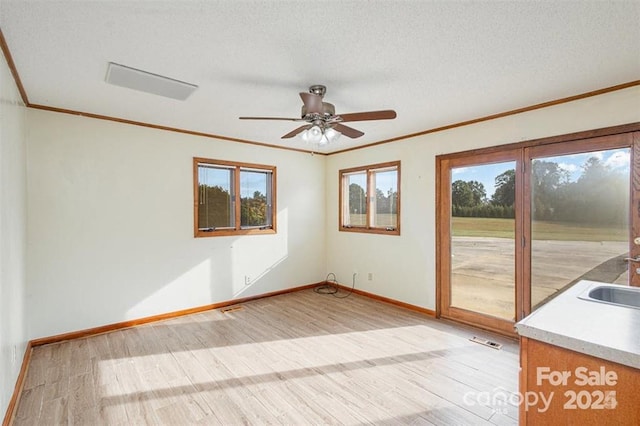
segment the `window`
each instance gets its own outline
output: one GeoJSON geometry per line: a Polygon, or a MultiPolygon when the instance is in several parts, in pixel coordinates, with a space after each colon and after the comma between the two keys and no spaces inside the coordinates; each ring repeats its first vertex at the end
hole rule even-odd
{"type": "Polygon", "coordinates": [[[199,158],[194,158],[194,208],[195,236],[200,237],[252,234],[272,234],[276,232],[275,196],[276,190],[276,168],[272,166],[239,163],[199,158]]]}
{"type": "Polygon", "coordinates": [[[342,170],[339,172],[340,192],[340,203],[339,231],[376,233],[400,235],[400,161],[342,170]]]}

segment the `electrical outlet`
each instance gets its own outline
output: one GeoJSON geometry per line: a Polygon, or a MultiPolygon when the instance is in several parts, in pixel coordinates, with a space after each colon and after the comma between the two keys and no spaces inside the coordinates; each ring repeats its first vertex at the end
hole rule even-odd
{"type": "Polygon", "coordinates": [[[251,284],[251,280],[250,276],[246,275],[245,276],[245,285],[247,285],[247,286],[251,284]]]}
{"type": "Polygon", "coordinates": [[[357,275],[358,273],[358,271],[355,267],[353,270],[353,275],[357,275]]]}
{"type": "Polygon", "coordinates": [[[369,272],[367,277],[368,281],[373,281],[373,273],[369,272]]]}
{"type": "Polygon", "coordinates": [[[13,364],[15,364],[17,360],[17,349],[16,345],[13,345],[12,351],[12,355],[11,359],[13,364]]]}

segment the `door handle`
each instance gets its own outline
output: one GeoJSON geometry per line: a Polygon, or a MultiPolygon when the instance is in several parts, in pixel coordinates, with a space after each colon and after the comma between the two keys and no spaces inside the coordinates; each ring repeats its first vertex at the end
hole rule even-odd
{"type": "Polygon", "coordinates": [[[638,256],[634,258],[629,257],[625,258],[624,257],[624,261],[629,262],[636,262],[640,263],[640,256],[638,256]]]}

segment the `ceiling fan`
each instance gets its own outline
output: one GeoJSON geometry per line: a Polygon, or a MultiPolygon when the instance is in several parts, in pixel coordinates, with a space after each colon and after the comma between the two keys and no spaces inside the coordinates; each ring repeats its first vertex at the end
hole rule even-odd
{"type": "Polygon", "coordinates": [[[357,138],[363,136],[363,132],[341,123],[349,122],[375,120],[392,119],[396,118],[396,112],[392,110],[387,110],[360,112],[336,115],[334,104],[322,101],[327,89],[324,85],[312,85],[307,93],[301,92],[299,94],[303,102],[300,118],[262,117],[239,117],[239,119],[252,120],[271,120],[302,121],[307,123],[282,136],[282,139],[291,138],[301,133],[303,140],[311,143],[324,144],[335,141],[342,134],[351,138],[357,138]]]}

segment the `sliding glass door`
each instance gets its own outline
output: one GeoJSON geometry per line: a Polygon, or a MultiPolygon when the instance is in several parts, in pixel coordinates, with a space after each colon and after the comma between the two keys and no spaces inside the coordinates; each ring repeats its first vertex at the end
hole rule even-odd
{"type": "Polygon", "coordinates": [[[630,220],[639,213],[630,211],[630,201],[633,197],[631,189],[631,149],[628,138],[615,136],[525,149],[525,160],[529,166],[527,175],[525,201],[526,205],[525,220],[530,243],[526,249],[526,257],[529,269],[530,309],[534,310],[581,280],[587,280],[628,285],[630,277],[628,260],[630,256],[632,228],[630,220]]]}
{"type": "Polygon", "coordinates": [[[445,260],[449,273],[442,277],[441,294],[446,303],[442,307],[442,314],[474,325],[478,323],[507,332],[511,331],[516,315],[517,299],[520,295],[516,285],[517,265],[520,259],[519,240],[520,229],[516,221],[516,187],[520,185],[517,150],[491,154],[452,159],[446,162],[442,185],[448,188],[441,204],[445,210],[441,216],[441,229],[443,248],[448,254],[445,260]]]}
{"type": "Polygon", "coordinates": [[[438,315],[512,335],[514,323],[582,279],[628,285],[640,285],[640,165],[640,132],[527,145],[502,150],[496,149],[438,157],[438,258],[438,315]]]}
{"type": "Polygon", "coordinates": [[[473,311],[503,319],[511,320],[515,318],[515,219],[513,204],[515,196],[515,161],[454,168],[451,173],[455,180],[452,185],[451,244],[451,306],[473,311]],[[493,180],[498,182],[494,188],[493,180]]]}

